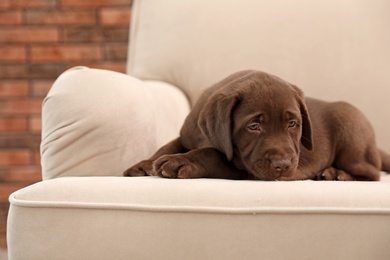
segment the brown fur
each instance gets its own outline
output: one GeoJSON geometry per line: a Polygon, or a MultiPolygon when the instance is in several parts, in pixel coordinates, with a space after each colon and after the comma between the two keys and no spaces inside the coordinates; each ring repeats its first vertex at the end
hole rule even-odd
{"type": "Polygon", "coordinates": [[[306,179],[329,180],[380,180],[380,169],[390,171],[390,156],[377,148],[373,129],[364,115],[353,106],[344,102],[331,103],[310,98],[304,98],[301,89],[275,76],[259,71],[241,71],[230,76],[207,89],[197,102],[185,121],[179,137],[161,148],[150,159],[142,161],[125,171],[124,176],[135,176],[154,175],[171,178],[199,178],[204,177],[215,178],[273,180],[302,180],[306,179]]]}

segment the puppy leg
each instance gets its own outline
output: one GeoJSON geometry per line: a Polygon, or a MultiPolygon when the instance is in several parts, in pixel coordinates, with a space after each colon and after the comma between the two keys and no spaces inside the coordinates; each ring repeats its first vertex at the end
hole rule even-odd
{"type": "Polygon", "coordinates": [[[126,170],[123,174],[125,176],[138,176],[155,175],[153,171],[153,161],[160,157],[161,155],[168,154],[173,154],[185,152],[186,150],[182,145],[179,137],[160,148],[152,157],[147,160],[144,160],[138,163],[126,170]]]}
{"type": "Polygon", "coordinates": [[[215,178],[238,179],[247,178],[247,174],[245,171],[241,171],[235,168],[232,163],[227,160],[225,155],[219,151],[213,148],[202,148],[200,149],[192,150],[186,153],[180,154],[163,155],[153,162],[154,172],[157,176],[169,178],[180,178],[184,179],[189,178],[215,178]]]}
{"type": "Polygon", "coordinates": [[[336,149],[335,160],[332,165],[332,166],[349,174],[353,180],[362,181],[378,181],[380,178],[381,156],[376,145],[374,131],[368,119],[358,110],[352,106],[345,103],[340,103],[333,105],[335,119],[332,123],[334,128],[338,130],[335,134],[335,141],[336,149]]]}
{"type": "Polygon", "coordinates": [[[342,170],[347,173],[351,176],[353,180],[362,181],[378,181],[380,178],[380,173],[381,161],[379,152],[376,146],[370,145],[366,145],[366,148],[363,150],[361,146],[351,147],[346,146],[344,151],[338,155],[339,157],[334,164],[336,168],[342,170]]]}
{"type": "Polygon", "coordinates": [[[343,170],[349,173],[353,179],[353,180],[360,181],[379,181],[380,179],[380,172],[379,167],[377,167],[367,162],[361,161],[363,162],[356,163],[352,163],[348,165],[343,167],[343,170]]]}
{"type": "Polygon", "coordinates": [[[345,170],[337,169],[333,167],[330,167],[321,172],[316,175],[316,180],[323,180],[330,181],[328,180],[343,181],[378,181],[380,177],[379,169],[372,165],[366,162],[362,162],[358,163],[352,163],[347,166],[347,171],[345,170]]]}

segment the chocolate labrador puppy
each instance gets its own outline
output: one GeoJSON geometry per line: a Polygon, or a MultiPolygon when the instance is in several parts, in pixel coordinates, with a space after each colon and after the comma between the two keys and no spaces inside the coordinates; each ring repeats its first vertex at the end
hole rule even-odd
{"type": "Polygon", "coordinates": [[[390,156],[377,148],[373,129],[366,117],[353,106],[344,102],[331,103],[310,98],[304,98],[301,89],[275,76],[259,71],[241,71],[230,76],[207,89],[195,105],[185,121],[179,137],[161,148],[149,159],[138,163],[124,172],[124,176],[136,176],[153,175],[170,178],[219,178],[269,180],[302,180],[306,179],[329,180],[354,180],[377,181],[380,177],[380,170],[390,171],[390,156]]]}

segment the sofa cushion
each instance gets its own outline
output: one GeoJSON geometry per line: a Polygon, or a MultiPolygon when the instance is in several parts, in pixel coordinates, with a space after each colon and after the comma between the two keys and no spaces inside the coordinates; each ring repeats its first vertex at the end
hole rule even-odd
{"type": "Polygon", "coordinates": [[[317,259],[390,259],[388,244],[390,240],[390,183],[387,175],[382,182],[321,182],[307,181],[285,182],[237,181],[212,179],[174,180],[155,177],[122,178],[118,177],[68,177],[45,181],[15,192],[10,198],[11,204],[8,227],[8,240],[11,259],[59,259],[109,259],[113,256],[118,259],[260,259],[317,259]]]}
{"type": "Polygon", "coordinates": [[[232,73],[244,69],[255,69],[274,74],[300,87],[309,96],[332,101],[337,100],[348,101],[363,111],[371,121],[377,134],[379,146],[390,152],[390,139],[388,135],[390,124],[390,105],[388,101],[390,94],[390,35],[389,31],[390,17],[384,10],[390,10],[389,2],[385,0],[327,1],[302,0],[298,1],[282,0],[267,0],[257,1],[251,0],[231,1],[167,0],[161,1],[143,0],[134,2],[132,11],[131,34],[129,47],[128,70],[129,74],[142,79],[154,79],[169,82],[181,88],[189,97],[193,105],[204,89],[232,73]]]}
{"type": "Polygon", "coordinates": [[[110,71],[77,67],[65,72],[57,79],[43,103],[42,124],[41,160],[44,179],[66,176],[79,176],[122,175],[124,170],[141,160],[148,158],[161,146],[177,137],[182,124],[189,111],[188,101],[184,94],[177,88],[167,83],[152,81],[142,81],[128,75],[110,71]]]}

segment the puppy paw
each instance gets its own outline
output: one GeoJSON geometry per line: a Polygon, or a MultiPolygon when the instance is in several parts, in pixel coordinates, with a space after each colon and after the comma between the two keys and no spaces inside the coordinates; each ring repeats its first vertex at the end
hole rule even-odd
{"type": "Polygon", "coordinates": [[[183,179],[204,177],[204,170],[202,166],[198,163],[191,160],[190,156],[187,156],[183,154],[174,154],[172,155],[163,155],[153,162],[153,169],[156,175],[161,177],[172,178],[179,178],[183,179]]]}
{"type": "Polygon", "coordinates": [[[317,175],[317,180],[336,181],[353,181],[354,179],[351,175],[342,170],[337,169],[333,167],[330,167],[326,169],[318,174],[317,175]]]}
{"type": "Polygon", "coordinates": [[[144,160],[131,167],[125,171],[124,171],[123,175],[126,176],[140,176],[155,175],[153,169],[153,161],[149,160],[144,160]]]}

